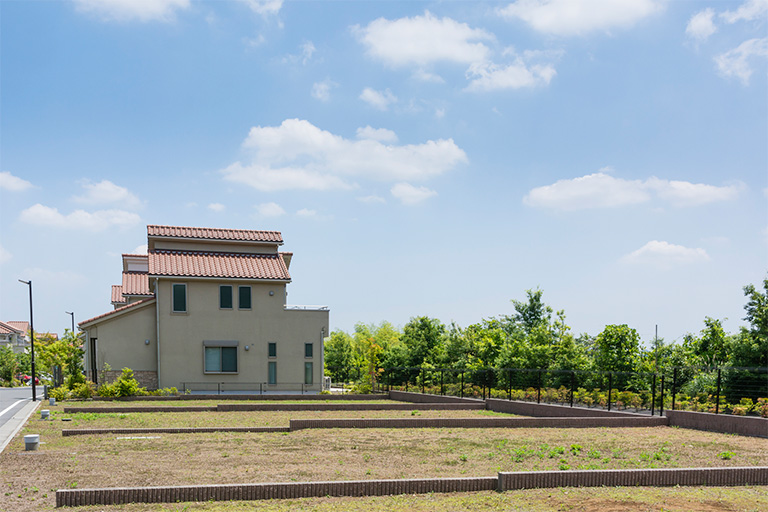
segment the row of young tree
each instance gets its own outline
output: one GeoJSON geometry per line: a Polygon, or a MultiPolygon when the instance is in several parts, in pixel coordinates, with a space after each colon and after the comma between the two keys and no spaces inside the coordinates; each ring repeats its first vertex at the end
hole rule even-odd
{"type": "Polygon", "coordinates": [[[720,367],[733,370],[723,377],[723,392],[756,398],[768,396],[768,280],[765,278],[762,292],[751,284],[743,288],[747,301],[745,307],[747,325],[735,333],[726,333],[720,319],[706,317],[699,334],[686,334],[680,343],[668,343],[662,338],[652,340],[644,347],[636,330],[626,325],[608,325],[597,335],[574,335],[567,324],[564,310],[556,311],[544,302],[542,289],[528,290],[524,301],[512,300],[514,314],[484,319],[478,323],[462,328],[454,323],[446,325],[436,318],[414,317],[400,330],[387,321],[377,325],[357,324],[352,334],[337,329],[325,342],[326,373],[336,382],[348,382],[357,379],[368,382],[384,378],[383,368],[403,379],[409,377],[393,368],[417,368],[421,369],[450,368],[471,372],[489,368],[541,369],[555,373],[574,370],[580,373],[579,382],[605,388],[605,372],[613,372],[613,387],[631,390],[646,389],[653,374],[672,376],[674,367],[678,388],[692,395],[713,390],[718,373],[713,368],[720,367]],[[747,374],[735,370],[746,367],[761,369],[747,374]]]}
{"type": "MultiPolygon", "coordinates": [[[[42,383],[60,385],[65,382],[70,386],[86,381],[82,372],[83,364],[83,343],[80,337],[67,328],[63,337],[59,340],[47,333],[35,333],[35,373],[42,383]]],[[[10,386],[23,384],[18,377],[22,375],[32,376],[31,353],[26,351],[15,354],[9,346],[1,346],[0,351],[0,384],[10,386]]]]}

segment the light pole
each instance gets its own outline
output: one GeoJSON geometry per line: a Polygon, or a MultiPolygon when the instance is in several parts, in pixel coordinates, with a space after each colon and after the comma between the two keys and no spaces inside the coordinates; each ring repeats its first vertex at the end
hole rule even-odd
{"type": "Polygon", "coordinates": [[[72,331],[73,337],[75,334],[74,313],[75,312],[70,312],[66,311],[65,313],[70,315],[71,317],[72,327],[72,331]]]}
{"type": "Polygon", "coordinates": [[[36,401],[36,385],[35,381],[36,379],[35,364],[34,341],[33,314],[32,287],[32,281],[26,281],[19,279],[19,282],[28,285],[29,289],[30,318],[30,327],[31,349],[31,370],[32,402],[36,401]]]}

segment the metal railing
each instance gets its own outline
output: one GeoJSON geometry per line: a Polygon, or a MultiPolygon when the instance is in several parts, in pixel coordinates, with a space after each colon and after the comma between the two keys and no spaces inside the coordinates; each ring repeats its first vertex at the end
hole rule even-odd
{"type": "Polygon", "coordinates": [[[266,382],[182,382],[182,387],[181,391],[185,394],[215,394],[219,395],[232,394],[254,394],[258,395],[271,394],[300,394],[315,393],[320,391],[321,384],[313,384],[282,382],[275,384],[269,384],[266,382]]]}

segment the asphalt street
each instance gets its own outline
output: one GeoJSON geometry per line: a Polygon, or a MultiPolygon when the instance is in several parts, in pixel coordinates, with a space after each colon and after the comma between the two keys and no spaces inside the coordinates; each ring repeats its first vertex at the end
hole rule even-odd
{"type": "MultiPolygon", "coordinates": [[[[32,403],[32,391],[31,387],[25,386],[26,387],[6,388],[0,387],[0,452],[10,440],[10,439],[31,413],[36,405],[32,403]]],[[[37,386],[36,391],[38,403],[43,399],[43,386],[37,386]]]]}

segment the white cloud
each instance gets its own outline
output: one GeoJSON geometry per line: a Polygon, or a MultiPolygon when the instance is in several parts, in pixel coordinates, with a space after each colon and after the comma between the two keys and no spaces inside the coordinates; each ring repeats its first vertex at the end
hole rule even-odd
{"type": "Polygon", "coordinates": [[[262,45],[267,39],[260,33],[257,37],[253,38],[243,37],[242,41],[246,47],[246,48],[251,50],[256,48],[262,45]]]}
{"type": "Polygon", "coordinates": [[[656,0],[519,0],[497,11],[504,18],[518,18],[524,21],[537,31],[562,36],[582,35],[595,31],[609,31],[614,28],[626,28],[663,9],[663,2],[656,0]]]}
{"type": "Polygon", "coordinates": [[[12,254],[0,245],[0,264],[6,263],[12,259],[12,254]]]}
{"type": "Polygon", "coordinates": [[[524,204],[534,207],[568,211],[597,208],[611,208],[648,202],[655,196],[677,207],[701,205],[714,202],[732,200],[736,198],[743,185],[716,186],[704,184],[698,184],[682,181],[671,181],[652,177],[644,181],[638,180],[626,180],[609,175],[601,171],[596,173],[572,179],[559,180],[553,184],[534,188],[523,199],[524,204]]]}
{"type": "Polygon", "coordinates": [[[216,212],[220,212],[225,210],[225,205],[220,203],[211,203],[206,207],[210,210],[216,212]]]}
{"type": "Polygon", "coordinates": [[[137,214],[128,211],[112,209],[89,212],[82,210],[77,210],[67,215],[61,214],[56,208],[48,207],[38,203],[20,213],[20,219],[24,222],[35,225],[98,232],[114,227],[130,227],[138,224],[142,221],[137,214]]]}
{"type": "Polygon", "coordinates": [[[279,126],[252,128],[242,147],[252,156],[252,162],[245,164],[237,162],[220,171],[228,181],[247,184],[259,190],[266,191],[293,189],[305,189],[322,190],[355,188],[346,178],[364,178],[382,181],[425,180],[442,174],[467,161],[465,153],[450,139],[430,140],[421,144],[397,145],[386,145],[376,140],[350,140],[320,129],[305,120],[287,119],[279,126]]]}
{"type": "Polygon", "coordinates": [[[720,73],[726,77],[737,77],[746,87],[754,70],[750,65],[750,59],[757,58],[768,58],[768,38],[757,39],[756,38],[745,41],[736,48],[724,53],[715,56],[714,60],[720,73]]]}
{"type": "Polygon", "coordinates": [[[440,83],[445,83],[445,80],[440,76],[436,74],[426,71],[420,68],[413,72],[413,78],[419,81],[425,82],[440,83]]]}
{"type": "Polygon", "coordinates": [[[372,204],[376,203],[381,204],[387,203],[385,199],[379,196],[373,195],[368,195],[370,196],[366,196],[358,197],[357,200],[364,203],[372,204]]]}
{"type": "Polygon", "coordinates": [[[471,65],[466,76],[472,80],[466,89],[470,91],[487,91],[503,89],[515,89],[527,87],[547,86],[556,73],[555,68],[550,65],[534,65],[529,68],[519,56],[512,64],[504,66],[491,63],[479,63],[471,65]]]}
{"type": "Polygon", "coordinates": [[[297,216],[302,217],[315,217],[317,213],[315,210],[313,210],[304,208],[299,210],[296,213],[297,216]]]}
{"type": "Polygon", "coordinates": [[[421,16],[407,17],[394,20],[380,18],[373,21],[363,28],[357,25],[352,28],[353,32],[366,47],[369,55],[393,66],[401,66],[410,65],[423,66],[440,61],[456,62],[467,64],[485,60],[489,49],[479,41],[494,40],[493,35],[481,29],[472,29],[468,25],[449,18],[437,18],[428,12],[421,16]]]}
{"type": "Polygon", "coordinates": [[[130,254],[147,254],[148,252],[148,246],[147,244],[143,244],[136,247],[130,254]]]}
{"type": "Polygon", "coordinates": [[[399,139],[394,131],[382,128],[376,129],[369,126],[357,128],[356,134],[358,139],[366,139],[389,143],[394,143],[399,139]]]}
{"type": "Polygon", "coordinates": [[[265,17],[270,15],[274,15],[278,14],[282,6],[283,0],[240,0],[247,4],[253,12],[265,17]]]}
{"type": "Polygon", "coordinates": [[[190,4],[189,0],[74,0],[75,6],[79,11],[95,15],[105,21],[117,21],[121,22],[132,21],[139,21],[143,22],[154,21],[170,22],[175,20],[176,12],[188,8],[190,4]]]}
{"type": "Polygon", "coordinates": [[[126,188],[117,185],[107,180],[96,183],[85,180],[82,185],[86,192],[84,195],[72,197],[74,200],[81,203],[94,204],[117,204],[125,208],[134,209],[141,206],[141,201],[126,188]]]}
{"type": "Polygon", "coordinates": [[[637,264],[649,264],[654,266],[667,267],[675,265],[688,264],[701,262],[710,260],[709,256],[705,250],[701,248],[691,248],[662,241],[653,240],[647,243],[642,247],[633,252],[622,257],[622,261],[626,263],[637,264]]]}
{"type": "Polygon", "coordinates": [[[445,115],[445,109],[443,108],[436,108],[434,114],[435,118],[438,119],[442,119],[445,115]]]}
{"type": "Polygon", "coordinates": [[[698,41],[703,41],[716,32],[717,28],[713,21],[714,15],[714,11],[711,7],[697,13],[691,17],[686,28],[686,35],[689,37],[698,41]]]}
{"type": "Polygon", "coordinates": [[[23,179],[13,175],[9,171],[0,172],[0,190],[6,190],[15,192],[18,191],[22,191],[32,187],[31,183],[23,179]]]}
{"type": "Polygon", "coordinates": [[[325,102],[329,101],[330,97],[330,89],[337,87],[338,84],[330,80],[326,79],[325,81],[319,82],[314,83],[312,88],[311,95],[315,98],[321,101],[325,102]]]}
{"type": "Polygon", "coordinates": [[[766,20],[765,19],[768,14],[768,0],[747,0],[735,11],[726,11],[720,14],[720,17],[724,19],[726,22],[731,24],[741,20],[750,21],[760,19],[766,20]]]}
{"type": "Polygon", "coordinates": [[[304,41],[300,46],[300,53],[297,55],[288,55],[283,58],[281,62],[288,64],[296,64],[300,63],[305,66],[310,61],[316,50],[314,44],[310,41],[304,41]]]}
{"type": "Polygon", "coordinates": [[[392,195],[398,199],[404,204],[410,205],[419,203],[429,198],[437,195],[437,192],[424,187],[416,187],[407,183],[396,183],[391,189],[392,195]]]}
{"type": "Polygon", "coordinates": [[[397,98],[393,95],[389,89],[382,92],[377,91],[371,88],[365,88],[359,97],[359,98],[367,103],[374,108],[384,111],[386,110],[390,104],[396,102],[397,98]]]}
{"type": "Polygon", "coordinates": [[[259,215],[265,217],[275,217],[283,215],[286,213],[284,209],[276,203],[272,202],[267,203],[263,203],[256,206],[259,215]]]}

